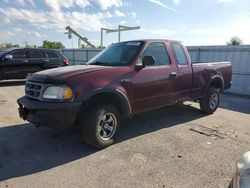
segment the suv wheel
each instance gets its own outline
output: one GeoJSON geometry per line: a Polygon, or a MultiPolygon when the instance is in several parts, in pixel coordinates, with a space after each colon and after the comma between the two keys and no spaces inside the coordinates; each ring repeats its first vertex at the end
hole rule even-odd
{"type": "Polygon", "coordinates": [[[114,139],[117,134],[118,130],[120,126],[120,117],[119,113],[116,108],[112,105],[107,104],[104,104],[100,105],[96,105],[89,108],[87,113],[81,115],[85,116],[84,121],[80,122],[82,130],[82,135],[85,142],[97,148],[104,148],[109,146],[114,143],[114,139]]]}
{"type": "Polygon", "coordinates": [[[211,114],[215,112],[218,107],[220,101],[220,97],[218,89],[214,88],[210,87],[212,88],[209,88],[207,92],[205,97],[200,100],[200,107],[202,111],[208,114],[211,114]]]}

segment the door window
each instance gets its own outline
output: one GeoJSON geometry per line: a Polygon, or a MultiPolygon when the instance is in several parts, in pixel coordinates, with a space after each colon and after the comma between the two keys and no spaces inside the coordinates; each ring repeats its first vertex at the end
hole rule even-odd
{"type": "Polygon", "coordinates": [[[46,55],[44,51],[34,50],[32,51],[30,51],[30,58],[34,59],[37,58],[46,58],[46,55]]]}
{"type": "Polygon", "coordinates": [[[25,59],[26,57],[26,51],[22,50],[17,50],[19,51],[15,51],[9,55],[12,55],[12,58],[15,59],[25,59]]]}
{"type": "Polygon", "coordinates": [[[147,47],[143,53],[142,57],[146,56],[150,56],[154,57],[155,61],[154,67],[155,66],[169,65],[170,63],[169,55],[168,54],[166,48],[164,44],[159,42],[153,42],[155,43],[150,43],[147,47]]]}
{"type": "Polygon", "coordinates": [[[181,45],[177,43],[172,43],[172,47],[176,58],[178,64],[182,65],[186,65],[188,64],[185,53],[181,45]]]}
{"type": "Polygon", "coordinates": [[[54,52],[46,52],[47,56],[50,58],[56,59],[54,58],[58,59],[61,58],[54,52]]]}

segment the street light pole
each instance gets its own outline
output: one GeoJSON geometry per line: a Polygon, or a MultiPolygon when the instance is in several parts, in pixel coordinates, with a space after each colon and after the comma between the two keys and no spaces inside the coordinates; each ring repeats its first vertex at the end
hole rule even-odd
{"type": "Polygon", "coordinates": [[[118,31],[119,29],[118,34],[118,42],[120,42],[121,38],[121,25],[118,25],[118,31]]]}
{"type": "Polygon", "coordinates": [[[101,49],[103,46],[103,32],[104,28],[101,28],[101,49]]]}

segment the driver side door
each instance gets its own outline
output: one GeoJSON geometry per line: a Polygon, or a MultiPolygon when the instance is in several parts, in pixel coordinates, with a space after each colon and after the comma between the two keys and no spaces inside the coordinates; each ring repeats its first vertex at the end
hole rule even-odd
{"type": "Polygon", "coordinates": [[[176,89],[175,85],[177,82],[177,67],[173,64],[171,62],[165,43],[161,42],[152,42],[147,45],[140,59],[146,56],[152,56],[155,61],[155,65],[147,66],[138,71],[135,69],[132,75],[133,101],[133,109],[132,109],[135,113],[165,106],[172,103],[175,99],[175,93],[176,89]]]}

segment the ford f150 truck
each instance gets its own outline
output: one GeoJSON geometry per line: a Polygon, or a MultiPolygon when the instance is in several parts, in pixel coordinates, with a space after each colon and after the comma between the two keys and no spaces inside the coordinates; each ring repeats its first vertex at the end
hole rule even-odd
{"type": "Polygon", "coordinates": [[[112,144],[114,140],[121,122],[121,117],[131,117],[137,113],[170,105],[186,100],[199,101],[201,110],[207,114],[211,114],[217,109],[220,98],[219,92],[229,88],[231,84],[232,71],[230,62],[192,63],[187,48],[177,41],[165,40],[140,40],[117,43],[109,46],[92,59],[85,65],[72,66],[43,71],[28,75],[25,87],[25,96],[18,99],[20,117],[38,126],[43,126],[67,128],[74,126],[80,127],[82,131],[82,136],[87,143],[98,148],[103,148],[112,144]]]}

